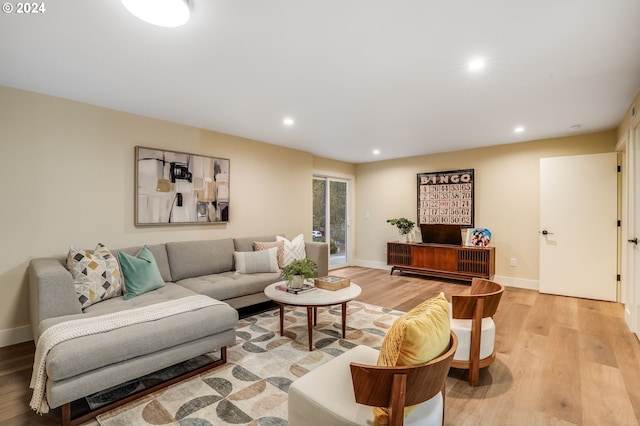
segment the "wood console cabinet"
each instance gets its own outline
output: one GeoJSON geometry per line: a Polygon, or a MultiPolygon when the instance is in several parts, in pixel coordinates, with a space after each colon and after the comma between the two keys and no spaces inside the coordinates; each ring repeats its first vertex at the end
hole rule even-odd
{"type": "Polygon", "coordinates": [[[465,280],[470,280],[474,277],[492,279],[495,271],[495,247],[472,247],[452,245],[412,243],[389,242],[387,248],[387,264],[392,266],[391,274],[397,270],[420,274],[465,280]]]}

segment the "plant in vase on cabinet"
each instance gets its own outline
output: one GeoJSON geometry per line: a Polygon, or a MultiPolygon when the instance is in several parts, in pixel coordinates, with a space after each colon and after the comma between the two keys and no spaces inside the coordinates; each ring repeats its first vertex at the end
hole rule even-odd
{"type": "Polygon", "coordinates": [[[313,259],[307,258],[295,260],[281,270],[281,277],[285,280],[288,287],[293,288],[302,288],[303,286],[304,280],[316,277],[317,275],[317,265],[313,259]]]}
{"type": "Polygon", "coordinates": [[[399,232],[400,236],[399,242],[408,242],[408,235],[414,230],[415,223],[407,218],[402,217],[400,218],[387,219],[387,222],[393,226],[396,226],[399,232]]]}

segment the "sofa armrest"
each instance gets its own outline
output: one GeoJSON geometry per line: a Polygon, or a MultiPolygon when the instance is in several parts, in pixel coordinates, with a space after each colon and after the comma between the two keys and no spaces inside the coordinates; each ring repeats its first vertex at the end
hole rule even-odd
{"type": "Polygon", "coordinates": [[[316,263],[318,267],[318,276],[320,277],[328,275],[328,262],[329,250],[327,242],[305,242],[305,249],[307,257],[313,259],[316,263]]]}
{"type": "Polygon", "coordinates": [[[66,315],[82,313],[81,305],[75,291],[72,275],[60,261],[54,258],[39,258],[31,260],[29,268],[30,314],[31,325],[35,343],[39,339],[39,324],[44,319],[66,315]]]}

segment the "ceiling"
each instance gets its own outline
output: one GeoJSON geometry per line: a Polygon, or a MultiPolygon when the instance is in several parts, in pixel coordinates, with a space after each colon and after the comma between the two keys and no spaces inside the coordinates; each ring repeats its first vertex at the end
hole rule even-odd
{"type": "Polygon", "coordinates": [[[46,0],[44,14],[0,14],[0,84],[304,150],[319,156],[359,163],[583,133],[616,128],[640,87],[640,0],[491,0],[487,1],[381,0],[226,0],[192,0],[192,18],[183,28],[154,27],[130,15],[118,0],[46,0]],[[467,68],[469,60],[482,56],[487,66],[474,72],[467,68]],[[286,116],[295,120],[293,126],[282,125],[286,116]],[[513,133],[516,126],[525,127],[522,133],[513,133]]]}

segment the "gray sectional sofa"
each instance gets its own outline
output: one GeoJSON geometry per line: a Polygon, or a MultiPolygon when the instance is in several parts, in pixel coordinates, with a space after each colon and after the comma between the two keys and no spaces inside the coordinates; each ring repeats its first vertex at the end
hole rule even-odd
{"type": "MultiPolygon", "coordinates": [[[[279,273],[238,274],[234,268],[234,251],[253,251],[253,241],[276,241],[274,236],[269,236],[181,242],[171,242],[149,246],[165,283],[162,287],[127,300],[122,297],[111,298],[82,309],[75,290],[72,277],[66,266],[66,257],[32,259],[29,270],[31,321],[35,343],[44,331],[55,323],[116,312],[199,294],[208,296],[216,301],[213,305],[150,322],[131,325],[103,333],[85,336],[63,342],[53,347],[46,359],[46,392],[48,404],[51,408],[63,406],[63,423],[71,402],[88,395],[206,353],[217,351],[226,354],[226,346],[235,343],[235,325],[238,319],[237,309],[244,308],[268,301],[263,291],[266,286],[279,280],[279,273]]],[[[328,249],[326,243],[305,242],[306,255],[317,262],[319,275],[326,275],[328,267],[328,249]]],[[[134,256],[142,247],[131,247],[120,250],[134,256]]]]}

